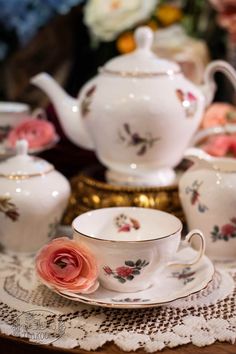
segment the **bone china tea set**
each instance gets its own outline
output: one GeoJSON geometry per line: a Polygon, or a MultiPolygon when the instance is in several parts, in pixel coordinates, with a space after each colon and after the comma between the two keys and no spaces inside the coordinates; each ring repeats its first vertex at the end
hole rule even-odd
{"type": "MultiPolygon", "coordinates": [[[[157,306],[196,293],[207,286],[214,274],[214,266],[205,253],[212,258],[236,257],[236,216],[234,212],[236,204],[236,160],[224,158],[215,159],[197,149],[188,149],[201,120],[205,107],[211,102],[215,91],[213,76],[216,71],[222,71],[236,87],[236,73],[230,65],[221,61],[212,62],[206,68],[203,86],[198,87],[184,77],[179,67],[176,63],[157,57],[151,50],[154,35],[148,27],[140,27],[135,33],[137,49],[133,53],[120,56],[106,63],[95,78],[91,79],[82,89],[78,99],[70,98],[47,73],[41,73],[32,78],[31,82],[45,91],[53,102],[66,135],[77,145],[95,151],[100,162],[107,168],[106,175],[107,182],[114,185],[158,187],[178,184],[174,169],[184,156],[193,161],[194,165],[179,178],[179,193],[190,231],[181,242],[182,222],[175,216],[159,210],[137,207],[115,207],[92,210],[78,216],[72,221],[73,239],[92,253],[97,265],[99,287],[90,294],[56,289],[48,284],[53,290],[70,299],[100,306],[124,308],[157,306]],[[195,248],[191,248],[192,240],[195,248]]],[[[16,156],[0,162],[0,242],[6,250],[12,252],[35,253],[54,236],[70,195],[69,182],[46,161],[27,154],[27,141],[18,141],[16,156]]],[[[62,260],[63,267],[67,264],[62,260]]]]}

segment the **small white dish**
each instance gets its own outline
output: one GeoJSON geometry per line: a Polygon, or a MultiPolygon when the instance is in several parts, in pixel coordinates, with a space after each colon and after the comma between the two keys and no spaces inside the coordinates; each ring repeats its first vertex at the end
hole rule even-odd
{"type": "MultiPolygon", "coordinates": [[[[131,293],[124,293],[108,290],[100,286],[93,294],[80,294],[67,291],[57,291],[54,289],[58,294],[68,299],[96,306],[112,308],[128,308],[132,309],[137,308],[154,307],[163,305],[172,301],[180,299],[198,292],[206,287],[212,279],[215,271],[212,263],[207,256],[203,256],[199,262],[192,266],[174,265],[176,266],[166,266],[165,268],[160,274],[154,285],[142,291],[131,293]]],[[[182,262],[189,259],[195,255],[197,252],[190,248],[184,248],[177,253],[177,260],[182,262]]]]}

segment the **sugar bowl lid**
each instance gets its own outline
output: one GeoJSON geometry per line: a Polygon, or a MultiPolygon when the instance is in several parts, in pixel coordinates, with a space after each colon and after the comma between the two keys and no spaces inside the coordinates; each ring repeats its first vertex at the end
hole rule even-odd
{"type": "Polygon", "coordinates": [[[126,77],[140,77],[144,76],[145,77],[161,75],[169,75],[182,72],[179,65],[174,62],[167,60],[158,58],[156,54],[153,53],[151,49],[153,42],[153,32],[150,28],[146,26],[147,27],[140,27],[136,29],[135,34],[136,50],[129,54],[122,55],[115,58],[107,62],[104,67],[100,68],[101,73],[110,74],[126,77]]]}
{"type": "Polygon", "coordinates": [[[5,177],[11,179],[24,179],[37,176],[41,176],[45,174],[54,170],[54,166],[46,161],[37,157],[33,157],[28,154],[28,142],[23,139],[17,141],[16,146],[16,155],[0,163],[0,177],[5,177]]]}

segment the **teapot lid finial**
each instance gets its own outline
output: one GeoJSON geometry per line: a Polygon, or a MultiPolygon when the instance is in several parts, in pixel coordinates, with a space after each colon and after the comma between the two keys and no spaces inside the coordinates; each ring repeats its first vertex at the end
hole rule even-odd
{"type": "Polygon", "coordinates": [[[151,47],[153,43],[153,37],[154,39],[153,32],[148,26],[144,26],[136,29],[135,34],[135,38],[136,44],[138,49],[142,49],[151,50],[151,47]]]}
{"type": "Polygon", "coordinates": [[[182,72],[178,64],[165,59],[158,58],[156,54],[152,52],[152,48],[154,39],[154,32],[147,26],[143,26],[136,29],[135,32],[136,49],[133,52],[116,57],[107,62],[100,70],[100,72],[106,74],[111,74],[116,76],[127,77],[147,78],[162,75],[169,75],[178,74],[182,72]]]}
{"type": "Polygon", "coordinates": [[[24,139],[21,139],[16,142],[16,154],[19,155],[27,155],[28,153],[28,141],[24,139]]]}

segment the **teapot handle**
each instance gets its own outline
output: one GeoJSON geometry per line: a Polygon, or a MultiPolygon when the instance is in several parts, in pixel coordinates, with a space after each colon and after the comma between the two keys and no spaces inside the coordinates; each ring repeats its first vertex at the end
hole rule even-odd
{"type": "Polygon", "coordinates": [[[204,84],[202,88],[204,95],[206,99],[206,106],[208,106],[212,101],[215,92],[216,86],[214,79],[214,75],[216,72],[220,72],[224,74],[229,80],[232,84],[235,90],[236,90],[236,72],[232,66],[228,63],[224,61],[220,60],[216,60],[216,61],[211,62],[206,68],[204,75],[204,84]]]}

